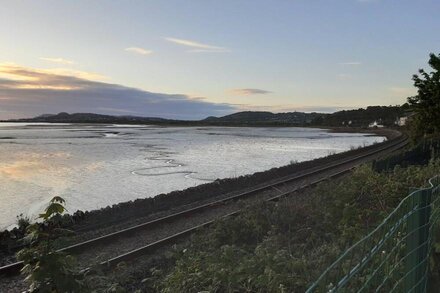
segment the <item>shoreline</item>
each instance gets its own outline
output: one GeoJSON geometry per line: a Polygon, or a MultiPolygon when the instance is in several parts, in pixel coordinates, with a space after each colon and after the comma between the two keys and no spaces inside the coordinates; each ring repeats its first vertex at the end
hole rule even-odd
{"type": "MultiPolygon", "coordinates": [[[[265,174],[277,169],[281,169],[289,167],[293,165],[305,165],[312,162],[323,160],[338,155],[343,155],[348,152],[366,148],[366,147],[359,146],[355,149],[351,149],[335,154],[331,154],[318,158],[310,160],[293,163],[294,164],[286,162],[286,164],[281,166],[238,176],[239,177],[232,177],[218,178],[213,181],[182,189],[175,190],[165,193],[157,194],[151,197],[134,199],[111,204],[94,209],[86,210],[78,210],[68,215],[72,216],[77,213],[88,214],[126,204],[131,202],[135,202],[140,200],[155,199],[158,197],[165,197],[170,194],[182,192],[184,193],[188,190],[202,186],[216,183],[218,184],[224,181],[229,181],[244,177],[251,177],[255,175],[265,174]]],[[[382,143],[394,138],[401,133],[393,129],[370,129],[352,128],[348,129],[345,127],[342,128],[338,127],[328,127],[324,128],[318,127],[306,127],[311,128],[325,130],[331,133],[368,133],[368,136],[374,136],[385,137],[385,139],[382,143]]],[[[0,229],[0,233],[3,231],[10,231],[17,227],[15,223],[6,228],[0,229]]]]}

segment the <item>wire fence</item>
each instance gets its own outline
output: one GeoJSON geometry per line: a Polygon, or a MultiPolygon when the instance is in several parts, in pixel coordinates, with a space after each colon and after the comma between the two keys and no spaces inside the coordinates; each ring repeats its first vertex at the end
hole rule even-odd
{"type": "Polygon", "coordinates": [[[331,265],[325,271],[309,288],[306,292],[397,292],[427,292],[429,260],[433,244],[433,231],[437,226],[437,222],[440,215],[440,177],[435,177],[429,180],[430,187],[413,191],[401,201],[397,208],[373,231],[346,251],[331,265]]]}

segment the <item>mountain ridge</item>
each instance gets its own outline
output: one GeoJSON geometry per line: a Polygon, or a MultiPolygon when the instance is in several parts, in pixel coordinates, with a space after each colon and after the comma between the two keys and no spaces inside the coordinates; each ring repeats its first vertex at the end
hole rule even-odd
{"type": "Polygon", "coordinates": [[[408,108],[405,104],[404,106],[370,106],[366,108],[339,111],[330,114],[313,112],[309,113],[295,111],[295,112],[274,113],[267,111],[242,111],[219,117],[212,116],[199,120],[179,120],[156,117],[128,116],[121,115],[121,116],[91,113],[73,113],[61,112],[57,114],[44,114],[31,118],[5,120],[8,122],[35,122],[80,123],[100,123],[153,124],[176,125],[204,125],[235,126],[344,126],[366,127],[372,122],[376,121],[387,126],[393,125],[398,118],[406,115],[408,108]]]}

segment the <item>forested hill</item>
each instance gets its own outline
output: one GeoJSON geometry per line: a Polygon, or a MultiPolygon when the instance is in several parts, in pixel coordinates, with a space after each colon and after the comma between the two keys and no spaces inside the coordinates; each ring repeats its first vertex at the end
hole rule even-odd
{"type": "Polygon", "coordinates": [[[326,126],[338,126],[347,125],[359,127],[365,127],[374,121],[375,121],[386,126],[394,125],[397,119],[409,114],[409,108],[407,104],[400,106],[371,106],[354,110],[346,110],[340,111],[327,115],[322,115],[313,120],[311,124],[326,126]]]}
{"type": "Polygon", "coordinates": [[[341,126],[366,127],[371,123],[375,121],[386,126],[394,125],[398,118],[408,115],[409,111],[409,107],[406,103],[404,106],[373,106],[352,110],[345,110],[336,112],[331,114],[319,113],[288,112],[286,113],[256,112],[250,111],[240,112],[221,117],[209,117],[202,121],[209,124],[244,124],[249,125],[270,124],[279,125],[277,124],[313,126],[341,126]]]}
{"type": "Polygon", "coordinates": [[[150,124],[165,122],[175,122],[175,120],[170,120],[161,118],[151,117],[127,116],[119,116],[107,115],[91,113],[74,113],[70,114],[65,112],[63,112],[56,114],[44,114],[33,118],[25,119],[19,119],[11,120],[9,121],[24,122],[40,122],[63,123],[126,123],[130,124],[134,123],[145,124],[150,124]]]}
{"type": "Polygon", "coordinates": [[[193,125],[244,126],[339,126],[366,127],[371,123],[375,121],[386,126],[394,125],[395,121],[399,118],[408,115],[409,112],[407,104],[403,106],[370,106],[365,109],[347,110],[336,112],[331,114],[319,113],[290,112],[282,113],[276,113],[260,111],[249,111],[239,112],[221,117],[209,117],[205,119],[195,121],[175,120],[153,117],[123,116],[117,116],[88,113],[75,113],[71,114],[63,112],[56,114],[46,114],[38,116],[34,118],[10,120],[20,122],[53,122],[76,123],[109,123],[132,124],[149,124],[189,126],[193,125]]]}
{"type": "Polygon", "coordinates": [[[253,111],[244,111],[221,117],[209,117],[201,121],[210,124],[214,123],[229,124],[244,124],[248,125],[269,124],[281,124],[306,125],[311,123],[315,119],[321,116],[323,114],[315,113],[292,112],[282,113],[278,113],[276,114],[271,112],[253,111]]]}

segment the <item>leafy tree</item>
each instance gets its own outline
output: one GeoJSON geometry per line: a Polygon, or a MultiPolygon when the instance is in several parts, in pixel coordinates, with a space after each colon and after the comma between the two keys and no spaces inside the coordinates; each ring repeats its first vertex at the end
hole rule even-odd
{"type": "Polygon", "coordinates": [[[412,107],[416,114],[412,122],[413,132],[414,137],[417,138],[422,136],[431,134],[438,135],[440,132],[440,55],[437,56],[431,53],[430,55],[429,64],[433,71],[428,73],[422,69],[418,70],[420,75],[413,75],[414,86],[418,88],[418,92],[416,96],[408,98],[408,102],[412,107]]]}

